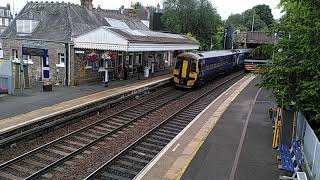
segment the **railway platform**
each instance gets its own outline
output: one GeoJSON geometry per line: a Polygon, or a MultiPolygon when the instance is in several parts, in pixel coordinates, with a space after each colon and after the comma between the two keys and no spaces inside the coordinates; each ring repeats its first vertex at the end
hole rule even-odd
{"type": "Polygon", "coordinates": [[[260,89],[254,85],[258,82],[258,77],[253,76],[248,78],[248,75],[239,81],[222,94],[194,119],[187,128],[182,131],[178,136],[165,147],[162,151],[136,178],[145,180],[152,179],[159,179],[216,180],[264,180],[279,179],[278,161],[275,159],[277,152],[272,149],[272,123],[269,118],[268,109],[275,105],[274,101],[271,97],[271,92],[264,89],[260,89]]]}
{"type": "Polygon", "coordinates": [[[4,134],[9,133],[20,130],[19,128],[26,128],[32,124],[66,113],[73,111],[79,111],[78,109],[82,107],[89,106],[100,101],[106,102],[132,95],[159,86],[163,85],[171,81],[171,74],[169,71],[161,74],[157,74],[145,80],[138,80],[134,79],[114,82],[110,83],[108,88],[91,86],[79,87],[70,87],[62,88],[53,92],[31,93],[22,97],[15,97],[9,96],[1,97],[0,112],[0,134],[1,138],[0,140],[4,138],[4,134]]]}

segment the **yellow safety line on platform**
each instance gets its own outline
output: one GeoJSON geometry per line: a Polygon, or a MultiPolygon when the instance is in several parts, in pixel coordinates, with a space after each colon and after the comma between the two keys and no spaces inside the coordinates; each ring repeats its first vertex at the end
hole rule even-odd
{"type": "MultiPolygon", "coordinates": [[[[220,119],[220,118],[230,105],[235,99],[243,90],[243,89],[257,76],[253,75],[248,79],[235,90],[223,103],[209,119],[206,124],[202,127],[196,136],[197,137],[199,133],[200,133],[209,126],[209,131],[206,131],[205,135],[203,136],[201,141],[199,141],[191,156],[188,158],[185,164],[181,169],[176,178],[177,180],[181,179],[182,176],[186,170],[189,165],[191,161],[194,157],[204,142],[207,138],[210,133],[220,119]],[[213,122],[212,124],[212,120],[214,120],[213,122]]],[[[193,143],[194,143],[194,140],[192,140],[188,145],[187,147],[193,143]]]]}

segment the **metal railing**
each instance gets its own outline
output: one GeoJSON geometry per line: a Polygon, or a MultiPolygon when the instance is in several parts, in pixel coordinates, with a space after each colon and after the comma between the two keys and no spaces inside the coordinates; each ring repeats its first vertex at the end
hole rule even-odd
{"type": "Polygon", "coordinates": [[[301,113],[297,113],[297,119],[296,136],[297,140],[300,140],[305,162],[307,167],[308,172],[312,179],[316,180],[320,180],[320,143],[317,137],[312,129],[304,117],[301,113]]]}

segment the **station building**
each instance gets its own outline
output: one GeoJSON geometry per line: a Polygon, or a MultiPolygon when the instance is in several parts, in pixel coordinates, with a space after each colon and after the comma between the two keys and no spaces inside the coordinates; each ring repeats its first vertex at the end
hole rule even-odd
{"type": "Polygon", "coordinates": [[[110,10],[106,10],[99,8],[95,9],[92,4],[92,0],[81,0],[81,5],[68,3],[40,2],[28,2],[0,37],[3,39],[4,59],[12,60],[14,64],[13,69],[15,76],[14,81],[15,87],[19,87],[19,76],[21,59],[23,59],[24,67],[25,83],[27,86],[38,82],[49,81],[54,84],[75,85],[102,80],[104,70],[108,68],[109,79],[117,79],[123,77],[123,67],[127,68],[129,76],[137,73],[137,67],[149,68],[151,72],[160,71],[172,64],[174,52],[198,49],[199,45],[182,35],[157,32],[152,31],[140,20],[136,17],[132,17],[110,10]]]}

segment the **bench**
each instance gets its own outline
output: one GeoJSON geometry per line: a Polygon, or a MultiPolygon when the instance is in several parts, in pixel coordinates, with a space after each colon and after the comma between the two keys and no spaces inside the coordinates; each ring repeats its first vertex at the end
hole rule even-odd
{"type": "Polygon", "coordinates": [[[280,179],[295,179],[296,176],[297,178],[297,172],[301,171],[302,170],[303,158],[301,150],[296,140],[292,140],[290,149],[287,145],[281,144],[280,144],[279,148],[281,163],[282,164],[278,167],[281,169],[286,171],[290,173],[292,173],[292,175],[290,178],[286,176],[280,176],[280,179]]]}

